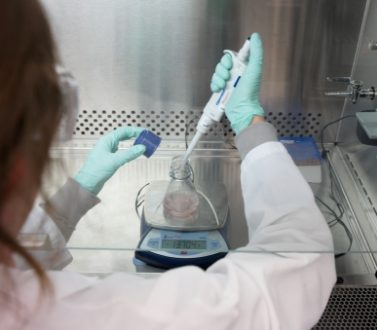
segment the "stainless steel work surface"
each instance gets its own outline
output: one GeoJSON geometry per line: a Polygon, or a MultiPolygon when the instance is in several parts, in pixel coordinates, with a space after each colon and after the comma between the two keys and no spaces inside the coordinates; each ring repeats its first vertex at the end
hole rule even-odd
{"type": "MultiPolygon", "coordinates": [[[[171,158],[184,152],[184,146],[179,142],[161,147],[152,158],[148,159],[142,157],[122,167],[107,183],[99,195],[101,202],[86,214],[78,225],[68,244],[74,260],[66,269],[88,273],[104,273],[116,271],[135,271],[132,259],[140,237],[140,221],[135,211],[135,199],[138,191],[144,184],[156,180],[167,180],[171,158]]],[[[229,197],[230,215],[230,222],[228,232],[230,247],[234,249],[245,245],[248,241],[248,231],[244,215],[244,208],[240,184],[240,162],[238,151],[234,149],[214,149],[197,150],[192,157],[192,163],[197,181],[204,180],[224,183],[229,197]]],[[[73,176],[84,162],[88,153],[93,145],[94,141],[88,140],[86,145],[81,143],[79,148],[71,145],[66,148],[61,147],[52,149],[52,161],[49,179],[45,182],[45,189],[48,195],[52,194],[63,185],[68,176],[73,176]]],[[[367,247],[357,240],[355,235],[351,252],[337,260],[338,274],[351,278],[367,276],[373,271],[366,257],[367,247]]],[[[336,203],[329,197],[331,192],[327,163],[323,163],[323,180],[321,184],[311,184],[312,188],[315,194],[336,210],[336,203]]],[[[347,250],[349,244],[349,240],[343,228],[335,224],[331,229],[333,234],[335,253],[339,254],[347,250]]],[[[342,218],[346,226],[354,230],[351,224],[352,219],[346,211],[342,218]]],[[[319,204],[325,218],[330,221],[334,217],[328,209],[319,204]]],[[[333,187],[334,192],[339,196],[338,187],[333,187]]]]}
{"type": "MultiPolygon", "coordinates": [[[[108,181],[99,195],[101,203],[88,212],[80,222],[69,243],[69,247],[113,248],[134,249],[138,243],[140,222],[135,211],[135,200],[138,190],[147,183],[158,180],[169,180],[169,168],[172,157],[179,154],[183,155],[184,149],[173,149],[165,150],[161,149],[150,159],[142,157],[124,166],[108,181]]],[[[194,152],[191,161],[195,176],[195,181],[220,182],[224,184],[229,199],[231,223],[238,225],[228,227],[231,249],[244,245],[248,240],[240,184],[240,159],[236,150],[209,150],[194,152]]],[[[70,176],[74,176],[86,158],[91,144],[88,142],[88,149],[78,148],[57,149],[53,150],[53,161],[51,165],[51,177],[46,180],[45,189],[48,195],[53,194],[65,181],[70,176]]]]}
{"type": "MultiPolygon", "coordinates": [[[[182,143],[177,142],[169,145],[165,150],[163,146],[149,159],[142,157],[122,167],[106,184],[99,195],[101,202],[91,210],[82,218],[68,243],[68,247],[72,253],[74,260],[66,269],[87,273],[103,273],[117,271],[133,271],[134,267],[132,263],[133,252],[136,248],[140,238],[140,221],[135,210],[135,198],[140,188],[147,183],[157,180],[168,180],[170,163],[173,156],[183,153],[182,143]]],[[[195,176],[195,181],[199,182],[203,180],[224,183],[229,199],[231,221],[228,230],[229,243],[232,249],[245,245],[248,240],[247,229],[243,209],[243,204],[240,185],[240,159],[236,150],[220,150],[210,149],[194,153],[191,160],[195,176]]],[[[80,142],[80,147],[70,146],[66,148],[56,148],[52,150],[52,163],[44,185],[47,195],[51,195],[61,187],[69,176],[73,176],[84,162],[95,141],[88,140],[86,144],[80,142]]]]}

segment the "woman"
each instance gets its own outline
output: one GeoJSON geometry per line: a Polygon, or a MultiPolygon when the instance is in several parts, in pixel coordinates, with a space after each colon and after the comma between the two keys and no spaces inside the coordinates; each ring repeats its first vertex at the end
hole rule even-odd
{"type": "MultiPolygon", "coordinates": [[[[241,180],[250,240],[246,248],[260,253],[232,252],[205,271],[194,267],[183,267],[149,280],[130,274],[114,274],[102,279],[57,271],[46,272],[17,242],[17,235],[24,224],[33,205],[48,158],[48,150],[59,122],[62,97],[55,68],[56,58],[49,26],[37,0],[0,0],[0,154],[1,158],[0,209],[0,256],[1,328],[50,329],[182,329],[309,329],[319,320],[335,280],[334,255],[318,251],[332,251],[332,238],[326,222],[317,207],[310,189],[284,148],[277,140],[274,128],[263,120],[264,111],[259,102],[259,94],[263,54],[261,40],[257,34],[252,35],[249,64],[226,109],[226,113],[237,135],[236,142],[242,159],[241,180]],[[15,267],[14,254],[22,255],[32,269],[23,271],[15,267]],[[279,254],[265,253],[261,251],[293,251],[279,254]]],[[[64,238],[68,239],[80,217],[100,200],[95,196],[105,183],[119,167],[143,153],[143,147],[136,146],[124,152],[117,151],[118,141],[137,136],[140,130],[122,127],[100,140],[75,179],[71,179],[50,201],[51,208],[45,207],[64,238]]],[[[226,54],[217,67],[211,83],[212,92],[221,90],[229,79],[232,60],[226,54]]]]}

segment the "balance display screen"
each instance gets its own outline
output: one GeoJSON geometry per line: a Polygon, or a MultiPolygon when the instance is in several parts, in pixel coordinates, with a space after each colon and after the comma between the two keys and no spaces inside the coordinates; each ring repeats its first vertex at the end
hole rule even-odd
{"type": "Polygon", "coordinates": [[[165,239],[167,240],[162,240],[161,247],[161,248],[170,249],[206,249],[207,247],[207,242],[204,240],[179,240],[165,239]]]}

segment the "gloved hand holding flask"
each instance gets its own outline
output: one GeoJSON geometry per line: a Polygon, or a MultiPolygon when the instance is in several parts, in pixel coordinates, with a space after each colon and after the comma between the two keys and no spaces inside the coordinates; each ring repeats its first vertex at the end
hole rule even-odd
{"type": "MultiPolygon", "coordinates": [[[[263,48],[261,39],[258,33],[254,33],[250,39],[250,52],[248,65],[242,76],[238,84],[225,107],[225,112],[231,124],[231,126],[237,135],[250,124],[255,116],[264,116],[264,111],[260,104],[259,99],[263,60],[263,48]]],[[[233,65],[232,58],[229,54],[225,54],[217,66],[211,80],[211,91],[215,93],[220,91],[225,87],[227,82],[230,78],[230,72],[233,65]]]]}

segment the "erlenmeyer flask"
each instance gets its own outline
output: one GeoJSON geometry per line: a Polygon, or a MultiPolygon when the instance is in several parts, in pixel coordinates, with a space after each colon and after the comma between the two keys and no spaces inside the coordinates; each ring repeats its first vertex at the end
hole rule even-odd
{"type": "Polygon", "coordinates": [[[181,157],[174,157],[170,169],[170,173],[171,180],[168,187],[163,201],[164,215],[166,219],[175,223],[184,222],[194,222],[198,219],[199,201],[199,197],[191,178],[191,172],[189,163],[183,163],[183,162],[181,157]]]}

